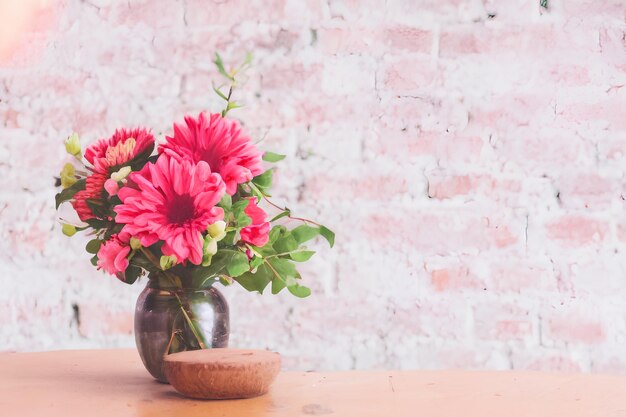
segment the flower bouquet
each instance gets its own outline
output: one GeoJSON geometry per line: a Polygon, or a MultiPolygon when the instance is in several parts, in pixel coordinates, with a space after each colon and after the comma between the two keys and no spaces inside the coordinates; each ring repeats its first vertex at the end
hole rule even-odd
{"type": "Polygon", "coordinates": [[[87,147],[83,155],[78,137],[75,133],[65,141],[66,151],[75,158],[64,166],[60,176],[61,192],[56,195],[56,207],[71,204],[78,218],[75,222],[63,217],[63,231],[68,237],[79,231],[86,231],[92,238],[85,246],[93,265],[128,284],[134,283],[140,276],[147,275],[149,284],[139,297],[135,319],[136,342],[145,365],[157,379],[163,380],[162,359],[164,354],[187,350],[226,346],[228,339],[228,308],[222,296],[213,286],[217,281],[227,285],[237,283],[247,290],[262,293],[269,284],[274,295],[285,288],[296,297],[307,297],[311,291],[302,284],[295,263],[307,261],[314,253],[303,244],[320,235],[333,246],[334,233],[316,222],[292,216],[291,211],[272,202],[269,195],[274,169],[264,165],[279,162],[285,156],[270,152],[261,152],[236,120],[227,117],[228,111],[239,106],[231,100],[238,70],[226,71],[218,55],[216,61],[217,69],[231,82],[227,94],[222,92],[223,86],[213,88],[227,102],[223,112],[184,117],[184,123],[174,124],[173,133],[157,146],[153,134],[147,128],[119,129],[109,138],[101,139],[87,147]],[[291,230],[283,224],[287,218],[302,223],[291,230]],[[275,211],[270,219],[265,207],[275,211]]]}

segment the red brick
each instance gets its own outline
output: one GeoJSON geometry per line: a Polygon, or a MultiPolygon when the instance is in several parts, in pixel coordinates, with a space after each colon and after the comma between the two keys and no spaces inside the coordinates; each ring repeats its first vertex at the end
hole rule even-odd
{"type": "Polygon", "coordinates": [[[597,344],[603,342],[606,338],[605,330],[603,323],[596,321],[592,321],[582,318],[569,315],[565,317],[559,317],[550,319],[549,324],[549,337],[555,340],[571,343],[581,343],[589,345],[597,344]]]}
{"type": "Polygon", "coordinates": [[[546,225],[546,229],[548,238],[557,240],[564,245],[573,247],[586,245],[592,243],[604,240],[609,230],[608,222],[578,215],[566,215],[546,225]]]}

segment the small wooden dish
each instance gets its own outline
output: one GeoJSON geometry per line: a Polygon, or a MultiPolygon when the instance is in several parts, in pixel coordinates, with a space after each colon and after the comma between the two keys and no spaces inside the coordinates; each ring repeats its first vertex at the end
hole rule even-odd
{"type": "Polygon", "coordinates": [[[176,390],[187,397],[203,399],[234,399],[255,397],[266,393],[280,370],[281,360],[278,353],[261,350],[252,350],[221,348],[208,349],[182,352],[164,356],[164,370],[168,381],[176,390]]]}

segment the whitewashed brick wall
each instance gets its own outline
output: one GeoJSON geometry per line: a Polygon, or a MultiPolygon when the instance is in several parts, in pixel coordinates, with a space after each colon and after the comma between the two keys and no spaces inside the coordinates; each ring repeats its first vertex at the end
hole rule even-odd
{"type": "Polygon", "coordinates": [[[147,125],[162,137],[184,114],[220,108],[210,83],[220,79],[211,62],[216,50],[234,64],[252,50],[256,60],[243,91],[235,92],[248,107],[234,112],[262,147],[289,154],[280,165],[275,197],[297,212],[321,220],[337,232],[337,246],[332,252],[319,243],[319,252],[302,272],[315,295],[303,301],[286,294],[257,296],[234,286],[224,290],[232,309],[232,345],[280,350],[289,369],[408,368],[473,368],[563,370],[609,372],[626,370],[626,217],[624,213],[626,146],[626,6],[623,1],[550,1],[547,11],[535,0],[367,0],[81,1],[47,2],[0,62],[0,351],[133,346],[132,326],[133,306],[141,285],[129,287],[93,269],[83,248],[85,237],[64,238],[55,220],[53,179],[64,159],[63,139],[74,130],[86,141],[110,135],[117,126],[147,125]]]}

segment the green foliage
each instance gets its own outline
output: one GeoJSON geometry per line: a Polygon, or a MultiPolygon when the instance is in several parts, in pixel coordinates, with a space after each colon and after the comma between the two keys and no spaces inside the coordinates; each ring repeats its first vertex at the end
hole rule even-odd
{"type": "Polygon", "coordinates": [[[247,256],[239,250],[229,249],[221,249],[212,258],[210,266],[197,266],[191,273],[193,287],[202,288],[210,281],[215,279],[219,275],[226,274],[230,270],[238,275],[243,268],[242,259],[242,254],[245,260],[247,266],[247,256]]]}
{"type": "Polygon", "coordinates": [[[257,291],[262,294],[265,288],[269,283],[272,279],[273,276],[271,271],[264,262],[257,269],[256,273],[247,272],[233,279],[237,282],[244,288],[249,291],[257,291]]]}
{"type": "Polygon", "coordinates": [[[155,272],[160,269],[149,260],[140,252],[136,252],[134,256],[130,259],[129,263],[130,265],[144,269],[149,272],[155,272]]]}
{"type": "Polygon", "coordinates": [[[123,281],[127,284],[132,284],[141,276],[143,272],[142,268],[139,267],[134,265],[129,265],[125,272],[124,271],[123,281]]]}
{"type": "Polygon", "coordinates": [[[331,230],[324,226],[320,226],[319,232],[321,236],[325,238],[329,244],[331,248],[334,246],[335,237],[335,233],[331,231],[331,230]]]}
{"type": "Polygon", "coordinates": [[[272,185],[273,175],[273,170],[269,169],[263,173],[253,178],[252,182],[264,195],[268,195],[270,189],[272,185]]]}
{"type": "Polygon", "coordinates": [[[234,81],[234,77],[229,74],[226,70],[222,59],[218,52],[215,55],[214,64],[215,64],[218,71],[221,75],[232,81],[234,81]]]}
{"type": "Polygon", "coordinates": [[[250,270],[250,267],[248,257],[245,253],[236,250],[227,266],[227,271],[230,277],[237,277],[250,270]]]}
{"type": "Polygon", "coordinates": [[[221,207],[226,210],[230,210],[232,206],[232,197],[228,194],[226,192],[218,204],[219,207],[221,207]]]}
{"type": "Polygon", "coordinates": [[[274,242],[273,247],[278,253],[290,252],[295,250],[299,247],[299,243],[296,239],[292,233],[287,232],[281,237],[274,242]]]}
{"type": "Polygon", "coordinates": [[[300,225],[291,231],[291,233],[294,237],[298,244],[304,243],[314,238],[320,234],[319,228],[306,225],[300,225]]]}
{"type": "Polygon", "coordinates": [[[273,222],[281,218],[292,215],[291,214],[291,211],[288,209],[286,209],[271,219],[270,222],[273,222]]]}
{"type": "Polygon", "coordinates": [[[77,192],[85,189],[86,183],[86,179],[80,179],[74,183],[74,184],[58,193],[55,196],[56,209],[58,209],[60,205],[64,202],[71,200],[77,192]]]}
{"type": "Polygon", "coordinates": [[[544,8],[545,9],[549,8],[548,7],[548,0],[540,0],[540,7],[544,8]]]}
{"type": "Polygon", "coordinates": [[[97,254],[103,242],[102,240],[98,239],[95,239],[91,240],[87,243],[85,248],[88,253],[93,254],[97,254]]]}
{"type": "Polygon", "coordinates": [[[290,253],[290,255],[291,259],[297,262],[304,262],[309,260],[315,253],[315,251],[305,250],[299,250],[301,251],[297,251],[290,253]]]}
{"type": "Polygon", "coordinates": [[[234,203],[233,202],[231,209],[232,217],[237,228],[239,228],[247,226],[251,224],[251,220],[249,216],[245,212],[245,208],[249,205],[249,200],[243,199],[234,203]]]}
{"type": "Polygon", "coordinates": [[[278,162],[282,160],[287,156],[268,151],[263,154],[262,160],[273,163],[278,162]]]}

